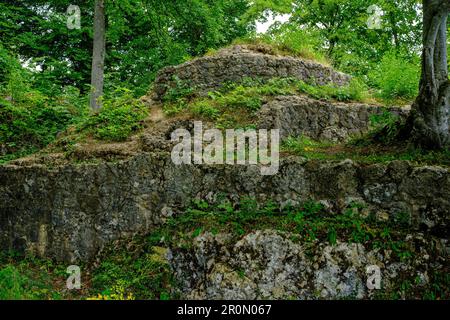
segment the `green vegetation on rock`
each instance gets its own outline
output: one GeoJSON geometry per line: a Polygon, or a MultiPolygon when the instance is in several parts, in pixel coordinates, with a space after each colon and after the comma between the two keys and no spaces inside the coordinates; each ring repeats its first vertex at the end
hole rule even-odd
{"type": "Polygon", "coordinates": [[[230,127],[250,125],[253,118],[253,114],[260,109],[264,101],[279,95],[286,95],[305,94],[313,98],[322,100],[346,102],[357,101],[361,102],[366,101],[370,98],[370,94],[367,88],[357,79],[353,79],[348,86],[339,87],[332,85],[317,85],[312,83],[308,83],[292,78],[276,78],[265,81],[258,79],[247,78],[237,83],[226,83],[219,91],[209,92],[207,97],[196,97],[192,95],[193,90],[187,89],[184,83],[179,82],[179,89],[173,88],[169,91],[164,100],[163,109],[167,115],[171,116],[189,112],[194,115],[203,119],[213,121],[220,127],[230,127]]]}
{"type": "MultiPolygon", "coordinates": [[[[85,265],[83,281],[84,285],[81,291],[66,291],[64,279],[66,278],[64,265],[41,259],[4,255],[0,261],[0,297],[12,299],[55,299],[73,297],[92,299],[174,299],[180,297],[177,284],[167,256],[168,249],[181,248],[188,250],[195,238],[207,232],[214,234],[222,233],[232,235],[227,241],[236,242],[245,235],[256,230],[272,229],[281,232],[294,242],[313,245],[319,242],[326,242],[333,247],[338,243],[359,243],[368,249],[388,250],[392,252],[392,260],[400,262],[413,261],[417,253],[415,247],[405,239],[410,232],[410,216],[406,213],[399,214],[389,219],[381,219],[363,205],[354,202],[340,214],[332,214],[320,203],[310,201],[299,205],[285,205],[283,209],[270,200],[262,204],[251,198],[242,198],[238,204],[233,204],[224,196],[213,205],[202,200],[193,200],[191,205],[187,210],[168,219],[166,223],[148,235],[135,237],[127,241],[117,241],[106,248],[99,257],[99,263],[93,266],[85,265]]],[[[388,291],[381,290],[378,294],[379,298],[388,299],[397,299],[401,296],[410,298],[439,299],[448,298],[449,277],[438,272],[432,275],[430,284],[424,287],[414,278],[399,278],[396,285],[388,291]]]]}
{"type": "Polygon", "coordinates": [[[304,136],[300,137],[290,137],[283,143],[282,150],[287,153],[301,156],[308,159],[327,160],[341,160],[350,159],[362,164],[381,163],[399,160],[409,161],[417,165],[431,165],[450,166],[450,150],[434,151],[428,151],[406,146],[385,146],[381,144],[368,144],[364,143],[364,138],[359,138],[353,141],[356,145],[350,143],[346,144],[341,144],[326,142],[315,141],[307,137],[304,136]]]}

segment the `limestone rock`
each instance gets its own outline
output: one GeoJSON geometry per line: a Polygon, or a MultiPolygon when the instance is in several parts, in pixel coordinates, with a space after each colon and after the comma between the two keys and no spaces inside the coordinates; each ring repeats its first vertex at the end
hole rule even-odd
{"type": "Polygon", "coordinates": [[[256,47],[251,45],[239,45],[223,49],[211,56],[201,57],[177,66],[165,68],[159,72],[153,88],[154,94],[153,101],[161,101],[168,89],[176,86],[180,81],[195,89],[196,93],[203,95],[220,88],[224,83],[241,81],[245,78],[257,78],[263,80],[280,77],[281,78],[291,77],[306,81],[311,80],[320,85],[331,83],[338,85],[345,85],[351,80],[349,76],[335,71],[331,68],[312,61],[304,60],[288,56],[275,55],[270,52],[260,50],[256,47]]]}

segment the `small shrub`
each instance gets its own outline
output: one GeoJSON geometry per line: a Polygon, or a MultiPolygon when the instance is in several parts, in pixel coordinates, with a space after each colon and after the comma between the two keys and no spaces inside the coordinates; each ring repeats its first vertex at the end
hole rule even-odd
{"type": "Polygon", "coordinates": [[[15,300],[31,298],[28,292],[25,287],[29,280],[23,275],[12,265],[8,265],[0,270],[0,300],[15,300]]]}
{"type": "Polygon", "coordinates": [[[297,56],[316,61],[324,64],[329,65],[329,62],[324,54],[318,49],[320,46],[320,40],[317,34],[313,33],[313,32],[286,25],[273,32],[273,42],[277,45],[280,50],[290,52],[297,56]]]}
{"type": "Polygon", "coordinates": [[[369,79],[374,86],[379,89],[379,93],[380,97],[388,101],[401,100],[412,100],[417,96],[418,92],[420,73],[420,67],[416,64],[410,62],[393,53],[388,53],[384,57],[379,65],[375,67],[375,69],[369,72],[369,79]]]}
{"type": "Polygon", "coordinates": [[[394,141],[397,136],[401,124],[399,117],[395,115],[387,110],[385,110],[380,114],[371,115],[370,120],[372,129],[369,133],[369,136],[374,137],[372,138],[379,142],[388,143],[394,141]]]}
{"type": "Polygon", "coordinates": [[[70,125],[82,119],[86,114],[87,107],[85,98],[81,97],[78,90],[70,86],[59,89],[59,94],[54,96],[47,95],[40,89],[36,90],[34,80],[36,74],[22,67],[19,61],[0,47],[0,163],[34,152],[46,146],[54,140],[57,134],[63,131],[70,125]]]}
{"type": "Polygon", "coordinates": [[[261,107],[262,103],[262,99],[258,93],[254,90],[250,89],[241,84],[242,85],[237,85],[234,89],[227,93],[222,95],[217,95],[216,101],[220,104],[232,108],[245,108],[251,111],[256,111],[261,107]]]}
{"type": "Polygon", "coordinates": [[[59,105],[38,94],[27,93],[26,97],[19,103],[5,100],[0,98],[0,145],[6,154],[4,157],[10,155],[14,158],[14,155],[24,155],[28,153],[44,147],[53,141],[58,133],[64,131],[67,127],[78,119],[82,117],[83,111],[73,107],[68,101],[64,101],[59,105]]]}
{"type": "Polygon", "coordinates": [[[166,261],[161,261],[155,252],[156,248],[152,247],[146,248],[133,256],[126,248],[120,247],[109,251],[107,256],[99,267],[94,271],[92,281],[93,289],[102,292],[90,298],[94,300],[122,300],[147,299],[169,298],[170,287],[173,281],[169,266],[166,261]]]}
{"type": "Polygon", "coordinates": [[[118,89],[113,97],[104,100],[102,108],[98,114],[94,114],[89,117],[78,126],[78,130],[92,133],[94,137],[102,140],[117,141],[125,141],[129,136],[143,127],[142,121],[147,117],[148,113],[147,107],[141,102],[133,97],[128,89],[118,89]]]}
{"type": "Polygon", "coordinates": [[[4,265],[0,258],[0,300],[21,300],[44,299],[60,299],[60,293],[51,290],[52,288],[51,277],[48,273],[48,267],[40,264],[38,269],[31,261],[26,259],[18,262],[12,260],[4,265]]]}
{"type": "Polygon", "coordinates": [[[179,77],[175,76],[171,79],[174,83],[174,85],[170,86],[167,87],[167,90],[163,98],[164,103],[165,102],[175,102],[181,99],[187,98],[188,97],[192,95],[194,91],[194,88],[190,87],[188,83],[182,80],[179,77]]]}
{"type": "Polygon", "coordinates": [[[220,111],[215,107],[208,101],[206,100],[202,100],[193,104],[192,109],[193,113],[211,119],[215,120],[216,119],[220,116],[220,111]]]}

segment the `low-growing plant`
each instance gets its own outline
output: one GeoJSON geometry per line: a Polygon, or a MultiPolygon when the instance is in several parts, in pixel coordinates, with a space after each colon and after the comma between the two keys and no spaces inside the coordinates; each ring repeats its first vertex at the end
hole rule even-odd
{"type": "Polygon", "coordinates": [[[94,299],[109,300],[107,299],[120,300],[147,299],[166,299],[170,297],[170,289],[173,284],[173,279],[168,264],[163,258],[164,253],[160,252],[158,247],[154,247],[150,242],[148,245],[131,254],[125,247],[111,249],[99,267],[94,270],[92,280],[92,291],[101,292],[91,298],[94,299]]]}
{"type": "Polygon", "coordinates": [[[30,288],[27,288],[27,284],[31,281],[27,277],[20,273],[13,265],[8,265],[0,269],[0,300],[11,300],[28,299],[32,298],[32,292],[30,292],[30,288]]]}
{"type": "Polygon", "coordinates": [[[212,120],[216,120],[220,116],[220,112],[217,108],[212,105],[210,101],[206,100],[202,100],[195,102],[192,106],[192,112],[196,115],[205,117],[212,120]]]}
{"type": "Polygon", "coordinates": [[[78,131],[92,134],[96,138],[103,140],[116,141],[121,141],[125,140],[131,135],[139,130],[143,127],[143,121],[148,115],[147,107],[141,102],[133,97],[131,93],[128,89],[118,89],[113,96],[104,100],[102,109],[97,113],[91,115],[78,125],[78,131]]]}
{"type": "Polygon", "coordinates": [[[50,260],[46,259],[40,259],[30,255],[23,255],[16,252],[2,252],[0,255],[0,300],[26,300],[61,299],[63,295],[70,296],[62,292],[61,288],[55,288],[55,283],[60,283],[68,277],[61,265],[54,263],[50,260]]]}
{"type": "Polygon", "coordinates": [[[370,95],[367,88],[363,83],[363,82],[355,78],[350,81],[351,82],[347,86],[321,85],[310,84],[302,81],[297,81],[297,86],[299,91],[317,99],[330,100],[334,100],[343,102],[356,101],[366,101],[370,95]]]}
{"type": "Polygon", "coordinates": [[[191,96],[194,92],[194,88],[191,87],[188,83],[188,82],[182,80],[177,76],[173,76],[172,79],[172,84],[167,86],[165,94],[163,97],[163,101],[166,102],[175,102],[181,99],[185,99],[191,96]]]}
{"type": "Polygon", "coordinates": [[[325,54],[319,49],[321,41],[318,35],[313,31],[308,31],[287,25],[285,25],[273,30],[267,34],[258,35],[240,39],[236,39],[232,44],[241,44],[253,46],[254,49],[265,53],[277,55],[288,55],[315,61],[327,65],[331,65],[325,54]]]}
{"type": "Polygon", "coordinates": [[[81,96],[79,90],[69,86],[59,88],[58,94],[50,95],[51,90],[38,89],[35,85],[35,78],[36,74],[22,66],[19,60],[2,49],[0,44],[0,164],[15,158],[27,155],[47,146],[49,143],[53,142],[58,134],[65,131],[67,127],[79,121],[87,114],[86,97],[81,96]]]}

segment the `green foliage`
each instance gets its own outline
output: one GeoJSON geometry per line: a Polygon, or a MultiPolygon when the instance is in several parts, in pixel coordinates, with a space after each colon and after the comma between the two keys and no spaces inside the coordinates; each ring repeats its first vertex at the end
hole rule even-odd
{"type": "Polygon", "coordinates": [[[115,290],[119,286],[124,293],[130,293],[138,299],[156,299],[167,300],[171,295],[171,287],[174,283],[170,271],[168,263],[164,261],[163,253],[158,251],[162,248],[152,247],[147,245],[139,251],[137,257],[133,256],[130,251],[122,247],[118,248],[107,253],[107,258],[104,259],[99,267],[95,269],[92,280],[93,284],[92,290],[96,291],[100,291],[102,296],[110,296],[115,290]]]}
{"type": "MultiPolygon", "coordinates": [[[[8,82],[12,80],[13,76],[12,75],[13,72],[20,69],[20,65],[19,61],[12,56],[3,46],[0,42],[0,88],[4,89],[8,86],[8,82]]],[[[23,80],[23,77],[18,76],[23,80]]]]}
{"type": "Polygon", "coordinates": [[[214,121],[219,128],[245,127],[253,126],[254,115],[261,107],[264,101],[278,95],[306,94],[317,99],[340,101],[364,101],[368,99],[370,95],[366,87],[358,79],[353,79],[348,86],[339,87],[331,85],[324,85],[320,86],[308,83],[292,78],[275,78],[264,81],[260,79],[244,78],[241,82],[235,83],[225,83],[219,91],[210,92],[206,98],[193,98],[190,91],[185,91],[184,89],[174,90],[169,97],[175,97],[164,104],[163,109],[167,115],[172,116],[184,112],[191,112],[193,115],[207,120],[214,121]]]}
{"type": "Polygon", "coordinates": [[[32,294],[29,289],[25,288],[29,280],[27,277],[19,273],[19,272],[13,265],[8,265],[0,269],[0,300],[15,300],[31,298],[32,294]]]}
{"type": "Polygon", "coordinates": [[[398,160],[403,160],[412,162],[413,164],[420,165],[428,164],[433,165],[450,166],[450,150],[434,151],[427,151],[406,146],[399,146],[395,145],[388,147],[374,143],[365,136],[357,138],[347,144],[337,144],[326,141],[316,141],[305,136],[299,137],[290,137],[284,141],[281,147],[282,151],[298,155],[309,159],[330,160],[340,160],[351,159],[360,163],[383,163],[398,160]]]}
{"type": "Polygon", "coordinates": [[[190,87],[188,82],[181,80],[179,77],[175,76],[171,79],[175,82],[174,83],[173,85],[168,87],[166,92],[163,98],[163,101],[167,103],[174,102],[178,102],[181,100],[189,99],[193,94],[194,92],[194,88],[190,87]]]}
{"type": "MultiPolygon", "coordinates": [[[[73,298],[72,293],[76,298],[101,299],[159,299],[163,300],[179,298],[178,285],[174,279],[173,273],[166,258],[167,248],[174,247],[188,250],[194,238],[206,232],[216,233],[223,232],[231,234],[230,243],[237,241],[244,235],[254,231],[267,229],[276,230],[289,236],[292,241],[299,242],[306,246],[313,245],[318,241],[326,241],[333,245],[344,242],[353,243],[361,243],[369,250],[379,249],[391,251],[390,261],[398,262],[414,259],[417,252],[414,243],[405,241],[405,237],[410,231],[404,224],[403,218],[393,218],[388,221],[376,221],[373,213],[360,203],[352,203],[340,214],[328,212],[321,203],[311,201],[294,205],[289,203],[282,207],[271,200],[261,203],[251,197],[242,197],[238,203],[231,202],[226,194],[217,196],[217,201],[213,203],[198,199],[192,201],[191,206],[181,213],[173,216],[166,223],[146,236],[136,236],[130,240],[117,242],[107,247],[99,258],[100,262],[98,266],[90,266],[83,274],[91,275],[82,292],[68,293],[56,283],[64,283],[65,275],[65,268],[48,260],[41,260],[28,257],[24,258],[14,256],[6,258],[0,256],[0,298],[23,299],[46,299],[73,298]]],[[[430,286],[421,287],[420,282],[407,276],[398,279],[398,288],[391,292],[380,291],[380,297],[394,299],[401,297],[423,297],[427,299],[440,299],[448,297],[449,276],[441,270],[430,273],[430,286]]],[[[245,276],[242,269],[236,271],[241,276],[245,276]]]]}
{"type": "Polygon", "coordinates": [[[364,217],[360,214],[366,207],[356,204],[351,206],[341,214],[336,215],[327,212],[322,204],[312,201],[306,202],[301,205],[294,206],[290,205],[281,208],[273,202],[259,203],[253,198],[243,197],[238,204],[233,205],[229,200],[220,196],[218,202],[211,204],[202,201],[194,201],[191,206],[182,215],[171,218],[158,235],[170,243],[174,242],[178,243],[184,239],[188,242],[194,237],[205,231],[218,231],[231,233],[238,237],[255,230],[260,230],[268,228],[294,234],[298,240],[306,241],[325,240],[333,244],[344,241],[362,243],[379,246],[380,245],[391,248],[397,253],[399,258],[408,251],[401,241],[395,242],[402,232],[397,221],[385,222],[374,221],[370,216],[364,217]],[[383,235],[389,229],[389,238],[383,235]],[[392,228],[396,228],[395,232],[392,228]]]}
{"type": "MultiPolygon", "coordinates": [[[[183,212],[170,218],[166,224],[145,237],[137,236],[131,241],[110,247],[103,255],[100,266],[93,271],[93,292],[101,291],[103,295],[109,295],[116,286],[120,286],[124,292],[135,295],[137,299],[161,299],[176,298],[178,286],[174,281],[165,258],[165,248],[174,246],[187,250],[195,237],[207,232],[215,234],[222,232],[228,233],[233,237],[227,241],[233,243],[246,234],[257,230],[272,229],[288,234],[293,241],[299,241],[304,245],[313,244],[317,241],[327,241],[332,245],[342,242],[362,243],[366,248],[392,250],[391,260],[398,261],[414,259],[415,251],[413,243],[403,241],[409,229],[404,229],[401,223],[395,219],[388,221],[377,221],[371,211],[368,215],[366,206],[356,203],[350,204],[348,208],[339,214],[328,213],[322,204],[312,201],[297,205],[288,205],[281,207],[271,200],[261,204],[253,198],[244,197],[237,203],[232,203],[225,194],[219,195],[214,204],[198,199],[192,201],[191,206],[183,212]]],[[[399,290],[409,291],[407,296],[437,298],[448,296],[448,291],[443,283],[426,289],[414,285],[410,278],[402,279],[403,286],[399,284],[399,290]]],[[[240,268],[237,272],[239,276],[246,276],[240,268]]],[[[442,279],[442,275],[435,280],[442,279]]],[[[390,295],[389,291],[384,293],[390,295]]]]}
{"type": "Polygon", "coordinates": [[[393,142],[397,135],[399,129],[400,121],[399,116],[395,115],[387,110],[385,110],[380,114],[375,114],[370,117],[371,126],[371,130],[367,135],[378,136],[378,134],[385,144],[386,143],[393,142]],[[380,131],[384,134],[379,135],[380,131]]]}
{"type": "Polygon", "coordinates": [[[262,104],[262,99],[258,91],[251,87],[246,87],[243,85],[237,85],[230,91],[225,94],[221,94],[219,93],[215,96],[213,98],[219,105],[226,106],[230,108],[244,108],[251,111],[255,111],[259,110],[262,104]]]}
{"type": "Polygon", "coordinates": [[[78,125],[78,131],[90,133],[96,138],[103,140],[114,141],[124,141],[131,135],[143,127],[143,120],[147,117],[148,113],[147,107],[141,102],[133,97],[130,91],[126,89],[117,89],[113,96],[108,98],[104,99],[102,108],[99,113],[91,115],[78,125]]]}
{"type": "Polygon", "coordinates": [[[30,256],[23,257],[9,253],[0,253],[0,300],[26,300],[61,299],[62,295],[59,289],[55,290],[54,284],[57,280],[62,281],[65,277],[65,272],[60,265],[55,265],[49,260],[38,259],[30,256]]]}
{"type": "Polygon", "coordinates": [[[330,244],[335,245],[337,242],[337,233],[334,227],[331,227],[328,232],[328,240],[330,244]]]}
{"type": "MultiPolygon", "coordinates": [[[[106,82],[106,92],[110,87],[119,85],[133,90],[136,97],[145,94],[157,71],[165,66],[179,64],[188,56],[195,56],[203,54],[210,48],[217,48],[228,44],[237,37],[244,36],[252,26],[240,23],[240,17],[246,12],[248,4],[247,0],[226,0],[214,1],[192,0],[161,1],[153,0],[119,0],[106,3],[106,13],[108,20],[106,40],[108,49],[105,66],[106,82]]],[[[50,90],[63,86],[70,85],[77,87],[83,94],[89,91],[91,61],[93,14],[93,1],[79,1],[75,3],[68,0],[48,1],[32,0],[4,1],[0,4],[0,39],[6,49],[17,53],[26,60],[31,59],[43,69],[38,75],[40,85],[50,90]],[[81,28],[68,30],[65,14],[69,4],[79,5],[81,12],[81,28]]]]}
{"type": "Polygon", "coordinates": [[[293,25],[284,25],[267,34],[259,35],[254,35],[241,39],[237,39],[232,43],[237,44],[249,44],[253,46],[257,49],[266,53],[278,55],[287,55],[315,61],[326,65],[330,65],[330,61],[326,57],[322,50],[319,49],[320,45],[320,40],[316,32],[299,28],[293,25]]]}
{"type": "Polygon", "coordinates": [[[393,53],[389,53],[384,56],[379,65],[376,66],[369,74],[370,81],[380,90],[379,95],[384,99],[388,101],[403,100],[413,100],[418,94],[420,71],[420,67],[418,63],[412,63],[393,53]]]}
{"type": "Polygon", "coordinates": [[[390,112],[388,108],[385,108],[382,113],[370,115],[370,130],[361,136],[355,137],[349,141],[349,145],[359,146],[361,147],[373,145],[383,145],[387,146],[391,145],[395,145],[399,136],[403,135],[403,132],[406,125],[406,121],[397,115],[390,112]]]}
{"type": "Polygon", "coordinates": [[[297,82],[298,88],[299,91],[317,99],[330,100],[340,101],[344,102],[355,101],[366,101],[370,95],[366,86],[358,79],[353,78],[348,86],[339,87],[331,85],[314,85],[306,83],[301,81],[297,82]]]}
{"type": "Polygon", "coordinates": [[[431,289],[426,290],[423,297],[426,300],[448,300],[450,296],[450,273],[443,271],[431,271],[431,281],[432,285],[431,289]]]}
{"type": "Polygon", "coordinates": [[[209,101],[201,100],[192,105],[192,111],[195,116],[196,115],[210,119],[216,120],[219,116],[220,115],[220,111],[215,107],[211,105],[209,101]]]}
{"type": "Polygon", "coordinates": [[[330,64],[324,53],[320,49],[320,40],[319,36],[316,32],[298,28],[292,25],[286,25],[279,28],[272,33],[273,41],[281,50],[293,53],[293,55],[320,62],[327,65],[330,64]]]}
{"type": "MultiPolygon", "coordinates": [[[[319,41],[313,46],[320,51],[324,51],[333,62],[347,72],[358,75],[365,74],[371,63],[377,63],[386,52],[394,50],[407,52],[408,56],[415,56],[421,43],[421,30],[422,24],[421,17],[417,13],[419,5],[416,0],[354,0],[350,1],[334,0],[319,0],[273,1],[259,0],[248,10],[252,12],[252,17],[258,17],[258,12],[263,20],[268,15],[267,11],[270,10],[275,13],[281,13],[292,12],[287,28],[298,29],[303,29],[314,36],[319,41]],[[369,28],[367,23],[374,13],[367,9],[372,5],[377,5],[383,12],[380,28],[369,28]]],[[[282,25],[275,28],[270,32],[275,33],[287,27],[282,25]]]]}
{"type": "Polygon", "coordinates": [[[10,55],[1,55],[8,61],[13,62],[9,66],[8,72],[4,73],[3,83],[0,87],[0,163],[17,157],[25,155],[44,147],[53,141],[58,133],[62,132],[71,124],[79,120],[86,114],[85,101],[80,95],[77,89],[70,87],[63,88],[58,96],[48,96],[34,88],[33,73],[21,67],[17,60],[10,55]]]}

